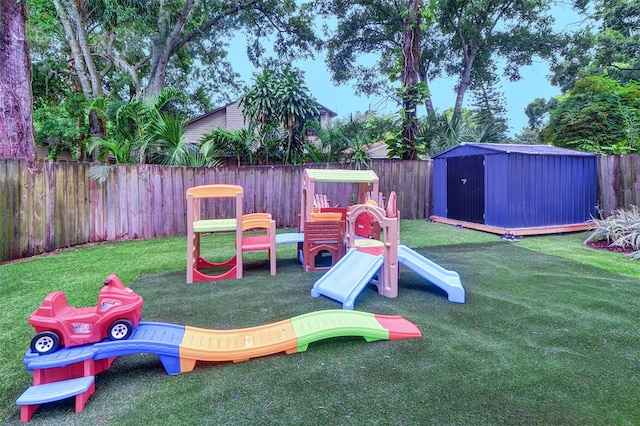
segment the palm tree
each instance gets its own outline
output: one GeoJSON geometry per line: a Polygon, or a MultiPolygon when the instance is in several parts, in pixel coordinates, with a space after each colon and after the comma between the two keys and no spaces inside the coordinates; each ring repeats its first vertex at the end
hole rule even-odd
{"type": "MultiPolygon", "coordinates": [[[[158,163],[168,165],[206,165],[205,159],[198,151],[197,146],[188,142],[184,135],[185,127],[185,119],[166,111],[170,102],[184,98],[183,93],[177,89],[165,88],[157,95],[142,101],[138,100],[122,101],[116,99],[98,98],[88,105],[89,112],[106,122],[107,135],[92,138],[89,151],[98,150],[98,159],[105,162],[126,163],[158,163]]],[[[104,181],[112,168],[108,166],[92,166],[90,173],[92,178],[104,181]]]]}
{"type": "MultiPolygon", "coordinates": [[[[315,100],[308,94],[308,90],[299,74],[288,67],[281,71],[269,69],[264,69],[262,74],[255,76],[253,86],[244,89],[244,93],[239,102],[242,108],[244,117],[257,126],[258,133],[265,135],[272,133],[273,128],[281,126],[287,133],[287,141],[282,161],[286,163],[291,162],[294,157],[302,154],[304,137],[302,126],[310,119],[318,119],[319,113],[315,100]],[[263,132],[264,127],[270,127],[269,132],[263,132]]],[[[275,141],[271,137],[268,141],[275,141]]]]}
{"type": "Polygon", "coordinates": [[[186,124],[186,120],[174,114],[165,111],[171,102],[184,99],[184,94],[180,90],[171,88],[163,88],[158,94],[144,100],[141,104],[139,116],[142,121],[138,127],[140,134],[140,149],[139,153],[141,162],[144,157],[148,158],[150,162],[168,165],[185,165],[190,163],[198,151],[197,146],[189,142],[184,135],[186,124]]]}
{"type": "Polygon", "coordinates": [[[350,140],[344,133],[342,127],[336,126],[331,126],[325,129],[322,128],[319,122],[312,120],[305,125],[305,128],[312,128],[316,133],[318,141],[309,141],[305,144],[306,156],[308,160],[315,163],[339,161],[343,158],[345,150],[349,148],[350,144],[350,140]]]}
{"type": "Polygon", "coordinates": [[[275,94],[277,102],[277,109],[278,115],[288,134],[288,142],[284,157],[285,164],[290,161],[292,157],[292,150],[298,153],[302,153],[302,141],[303,137],[302,132],[298,132],[300,137],[295,146],[293,145],[295,131],[308,120],[319,118],[319,113],[316,101],[308,95],[308,89],[299,75],[290,69],[285,69],[281,74],[281,79],[278,84],[275,94]]]}
{"type": "Polygon", "coordinates": [[[252,86],[244,88],[244,93],[239,100],[238,105],[242,110],[245,121],[248,117],[250,123],[256,123],[261,126],[265,126],[277,120],[275,93],[276,91],[277,76],[272,70],[265,68],[260,75],[254,75],[254,82],[252,86]]]}

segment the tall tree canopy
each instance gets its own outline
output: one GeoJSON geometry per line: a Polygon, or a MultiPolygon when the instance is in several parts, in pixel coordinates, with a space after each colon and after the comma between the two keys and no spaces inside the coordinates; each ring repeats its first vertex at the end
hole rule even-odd
{"type": "Polygon", "coordinates": [[[563,46],[561,54],[552,66],[553,75],[552,82],[564,92],[570,90],[578,79],[590,75],[606,75],[616,79],[623,83],[634,80],[640,80],[640,0],[600,0],[594,1],[574,0],[574,8],[583,15],[587,25],[572,35],[563,46]]]}
{"type": "MultiPolygon", "coordinates": [[[[64,41],[68,67],[72,70],[77,83],[89,100],[102,96],[106,92],[141,98],[155,95],[168,83],[196,95],[206,93],[211,98],[211,92],[224,87],[235,87],[237,78],[227,59],[229,41],[241,32],[247,37],[249,58],[257,65],[265,60],[266,42],[281,60],[290,60],[295,57],[314,54],[319,42],[312,29],[312,18],[305,8],[297,5],[296,1],[260,0],[225,1],[221,0],[185,0],[170,2],[159,0],[53,0],[54,14],[62,25],[51,29],[51,38],[64,41]]],[[[46,1],[36,0],[36,7],[52,12],[46,1]]],[[[59,49],[59,43],[52,43],[52,49],[59,49]]]]}
{"type": "Polygon", "coordinates": [[[154,98],[164,86],[181,89],[189,98],[184,113],[193,114],[210,110],[215,103],[230,100],[240,89],[240,79],[227,58],[230,41],[241,34],[247,41],[247,56],[256,65],[267,62],[271,54],[284,61],[313,55],[320,44],[313,30],[312,17],[307,8],[292,0],[181,0],[169,2],[162,0],[33,0],[30,9],[33,22],[30,33],[34,42],[35,89],[38,106],[37,117],[44,117],[38,128],[46,129],[48,141],[53,144],[56,139],[69,139],[69,122],[74,120],[71,110],[75,108],[75,119],[78,128],[77,143],[92,137],[100,137],[106,134],[105,124],[91,107],[88,111],[88,127],[86,131],[81,101],[91,103],[105,96],[125,100],[154,98]],[[81,93],[84,99],[76,102],[76,93],[81,93]],[[62,91],[57,98],[52,92],[62,91]]]}
{"type": "Polygon", "coordinates": [[[608,77],[590,76],[578,80],[572,89],[559,100],[557,107],[550,112],[549,124],[542,132],[545,142],[564,147],[607,154],[619,154],[640,152],[640,85],[637,81],[623,86],[617,81],[608,77]]]}
{"type": "Polygon", "coordinates": [[[36,157],[32,118],[32,99],[30,66],[25,31],[25,22],[26,14],[24,2],[13,0],[0,0],[0,158],[17,158],[26,159],[33,167],[36,157]]]}
{"type": "MultiPolygon", "coordinates": [[[[559,38],[553,30],[549,2],[544,0],[434,0],[435,24],[421,27],[420,44],[421,48],[420,79],[427,87],[434,78],[449,77],[457,80],[453,114],[460,117],[466,92],[488,86],[497,80],[496,62],[504,61],[504,75],[514,81],[520,78],[520,68],[531,64],[535,57],[548,58],[558,46],[559,38]]],[[[387,77],[392,72],[398,57],[397,52],[402,47],[403,26],[401,2],[391,2],[383,0],[316,0],[316,6],[323,16],[337,18],[337,26],[328,29],[327,62],[335,82],[342,83],[357,79],[356,86],[361,93],[382,93],[389,84],[387,77]],[[368,66],[362,65],[357,61],[374,54],[378,59],[375,64],[368,66]]],[[[433,112],[431,100],[426,100],[427,111],[433,112]]]]}

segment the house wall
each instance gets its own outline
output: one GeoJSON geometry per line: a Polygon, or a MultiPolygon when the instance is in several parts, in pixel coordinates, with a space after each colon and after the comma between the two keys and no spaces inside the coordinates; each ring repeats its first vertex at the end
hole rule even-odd
{"type": "Polygon", "coordinates": [[[223,109],[220,111],[204,117],[196,121],[189,123],[186,127],[184,137],[191,143],[198,143],[204,134],[217,127],[226,127],[226,115],[223,109]]]}
{"type": "Polygon", "coordinates": [[[326,129],[331,125],[331,116],[325,112],[321,112],[320,119],[320,124],[321,128],[326,129]]]}
{"type": "Polygon", "coordinates": [[[225,127],[229,130],[235,131],[240,129],[247,128],[247,124],[245,123],[241,108],[238,107],[238,103],[235,102],[226,106],[226,120],[225,127]]]}
{"type": "MultiPolygon", "coordinates": [[[[233,131],[241,129],[246,129],[248,126],[242,114],[242,109],[238,107],[238,102],[233,102],[220,109],[192,121],[186,126],[185,133],[186,139],[191,143],[198,143],[204,134],[217,127],[221,127],[233,131]]],[[[331,123],[331,116],[325,112],[322,112],[320,118],[321,127],[327,129],[331,123]]]]}

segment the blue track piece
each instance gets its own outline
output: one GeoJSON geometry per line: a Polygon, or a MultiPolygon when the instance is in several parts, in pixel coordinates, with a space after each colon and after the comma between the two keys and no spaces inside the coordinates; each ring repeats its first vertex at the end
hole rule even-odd
{"type": "Polygon", "coordinates": [[[29,387],[16,401],[16,405],[34,405],[57,401],[71,397],[87,391],[94,383],[94,376],[88,376],[73,379],[33,386],[29,387]]]}
{"type": "Polygon", "coordinates": [[[53,353],[42,355],[28,350],[24,356],[23,363],[28,371],[32,371],[37,369],[41,369],[58,367],[62,367],[89,359],[93,358],[94,354],[93,345],[84,345],[70,348],[62,348],[53,353]]]}
{"type": "Polygon", "coordinates": [[[161,323],[147,322],[142,322],[136,328],[130,337],[126,340],[114,341],[105,340],[94,345],[95,354],[94,359],[97,360],[111,357],[127,355],[137,353],[146,353],[157,354],[160,359],[167,374],[171,375],[180,373],[180,360],[179,356],[180,352],[179,348],[183,338],[185,330],[185,326],[161,323]]]}
{"type": "Polygon", "coordinates": [[[94,344],[60,349],[54,353],[42,355],[29,350],[25,355],[23,362],[28,371],[47,368],[62,367],[89,359],[96,360],[139,353],[146,353],[157,354],[166,370],[167,374],[176,374],[180,373],[179,348],[185,332],[185,326],[161,323],[147,322],[141,322],[128,339],[115,341],[105,340],[94,344]]]}

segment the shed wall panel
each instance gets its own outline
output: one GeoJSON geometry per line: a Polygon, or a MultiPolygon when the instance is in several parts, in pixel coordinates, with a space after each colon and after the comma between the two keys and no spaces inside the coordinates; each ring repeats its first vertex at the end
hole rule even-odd
{"type": "Polygon", "coordinates": [[[447,181],[446,158],[433,159],[433,201],[434,215],[447,218],[447,196],[448,192],[447,185],[447,181]]]}
{"type": "Polygon", "coordinates": [[[485,223],[491,225],[505,222],[505,218],[509,213],[511,199],[510,201],[509,183],[511,179],[508,160],[508,157],[503,155],[489,155],[485,157],[485,182],[486,186],[485,193],[485,223]]]}

